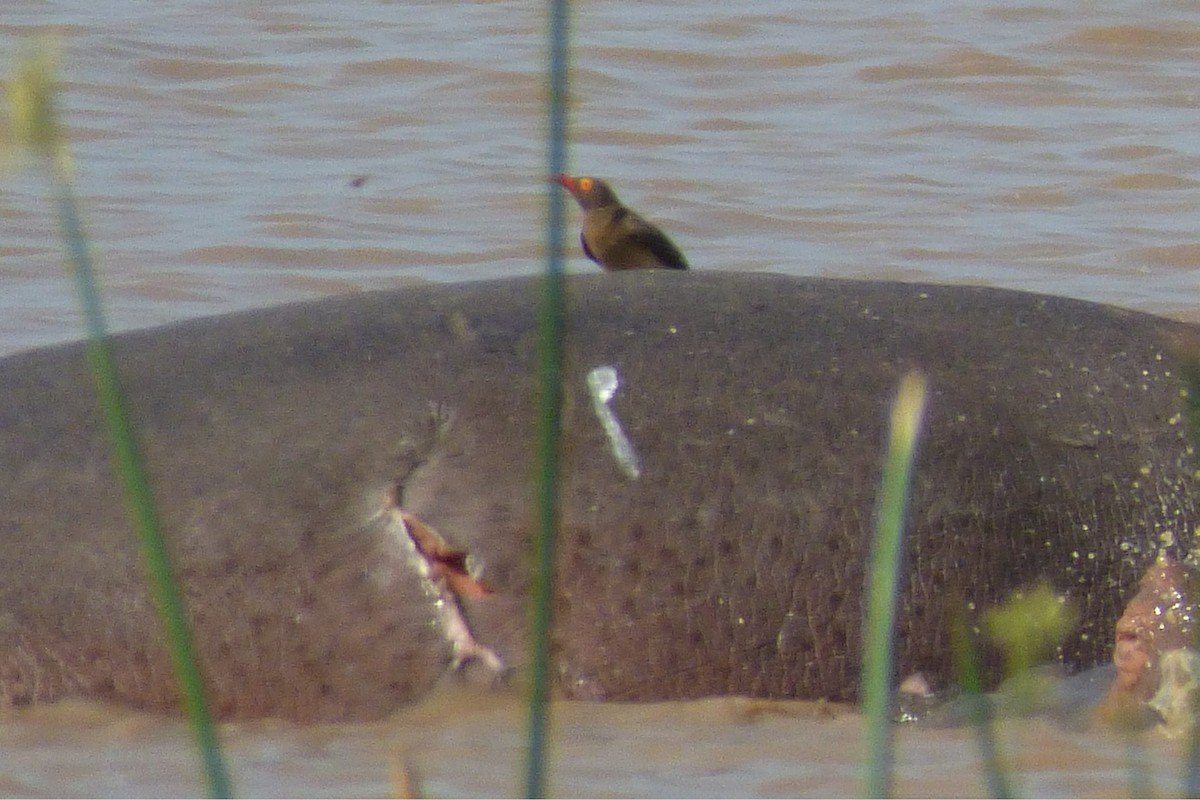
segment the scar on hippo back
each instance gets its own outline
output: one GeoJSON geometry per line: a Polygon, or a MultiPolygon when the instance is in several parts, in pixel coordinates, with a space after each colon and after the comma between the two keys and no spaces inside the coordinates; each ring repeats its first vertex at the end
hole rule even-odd
{"type": "Polygon", "coordinates": [[[479,661],[495,676],[502,676],[508,670],[496,652],[476,639],[462,605],[462,598],[486,598],[495,592],[470,571],[468,552],[451,547],[436,530],[401,507],[402,486],[396,485],[386,493],[383,509],[380,513],[396,537],[410,554],[410,563],[426,583],[429,591],[439,596],[443,634],[453,647],[452,669],[458,670],[470,662],[479,661]]]}

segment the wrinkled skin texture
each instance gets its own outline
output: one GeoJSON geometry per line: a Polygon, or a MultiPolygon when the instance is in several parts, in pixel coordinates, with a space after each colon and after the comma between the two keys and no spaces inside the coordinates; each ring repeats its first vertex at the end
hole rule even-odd
{"type": "MultiPolygon", "coordinates": [[[[1063,653],[1072,666],[1103,662],[1112,653],[1114,621],[1167,532],[1182,538],[1197,520],[1179,389],[1164,343],[1185,326],[1089,303],[996,290],[710,273],[641,272],[571,279],[555,645],[557,689],[568,696],[649,700],[725,693],[852,700],[857,696],[862,587],[888,404],[904,371],[925,369],[932,389],[915,482],[898,643],[898,674],[948,675],[948,611],[962,601],[983,609],[1043,576],[1076,601],[1084,622],[1063,653]],[[622,384],[609,405],[637,452],[642,474],[633,481],[617,465],[586,391],[586,373],[600,365],[615,366],[622,384]]],[[[514,668],[522,665],[530,531],[537,280],[525,279],[363,294],[203,320],[122,336],[116,346],[217,713],[224,718],[369,719],[419,697],[450,671],[454,655],[438,599],[383,511],[386,496],[439,533],[493,594],[461,598],[462,610],[478,642],[514,668]]],[[[176,707],[174,689],[79,346],[66,346],[0,360],[0,697],[15,705],[81,694],[158,710],[176,707]]]]}

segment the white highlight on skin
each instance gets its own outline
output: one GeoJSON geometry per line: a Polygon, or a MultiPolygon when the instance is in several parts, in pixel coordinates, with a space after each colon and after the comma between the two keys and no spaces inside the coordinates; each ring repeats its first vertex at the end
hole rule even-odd
{"type": "Polygon", "coordinates": [[[609,440],[611,451],[621,470],[630,480],[635,480],[641,475],[636,453],[615,415],[608,405],[620,384],[616,369],[610,366],[599,366],[588,372],[587,383],[594,410],[609,440]]]}
{"type": "Polygon", "coordinates": [[[1163,718],[1162,731],[1169,737],[1178,737],[1192,730],[1196,723],[1196,697],[1200,689],[1200,653],[1184,648],[1169,651],[1161,655],[1159,663],[1161,676],[1158,690],[1148,704],[1163,718]]]}

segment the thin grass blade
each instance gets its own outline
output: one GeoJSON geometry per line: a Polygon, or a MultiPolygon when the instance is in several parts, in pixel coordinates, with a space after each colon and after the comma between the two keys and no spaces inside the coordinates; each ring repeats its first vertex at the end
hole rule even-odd
{"type": "MultiPolygon", "coordinates": [[[[528,797],[546,796],[547,735],[549,723],[550,643],[554,581],[554,555],[559,516],[559,441],[561,428],[563,343],[565,334],[563,256],[565,214],[561,193],[551,186],[547,194],[547,265],[540,311],[538,357],[539,381],[536,518],[531,599],[531,677],[525,790],[528,797]]],[[[568,3],[564,0],[550,0],[549,40],[548,175],[556,175],[566,171],[566,106],[568,86],[568,3]]]]}
{"type": "Polygon", "coordinates": [[[890,797],[892,787],[893,753],[891,712],[894,698],[893,670],[895,625],[899,576],[903,558],[904,530],[908,507],[911,477],[927,394],[926,379],[918,373],[909,373],[902,379],[890,420],[890,437],[884,466],[868,582],[868,608],[863,648],[863,706],[867,738],[865,795],[869,797],[890,797]]]}

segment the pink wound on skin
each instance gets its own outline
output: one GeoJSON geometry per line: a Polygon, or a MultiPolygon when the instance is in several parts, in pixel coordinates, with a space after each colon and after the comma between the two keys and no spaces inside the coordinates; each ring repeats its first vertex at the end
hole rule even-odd
{"type": "Polygon", "coordinates": [[[1191,597],[1193,576],[1187,568],[1166,558],[1160,558],[1142,577],[1137,594],[1131,599],[1117,624],[1113,660],[1117,670],[1117,676],[1108,694],[1096,712],[1102,722],[1119,725],[1142,714],[1144,705],[1154,697],[1161,681],[1160,661],[1163,654],[1190,646],[1193,641],[1195,606],[1191,597]]]}

